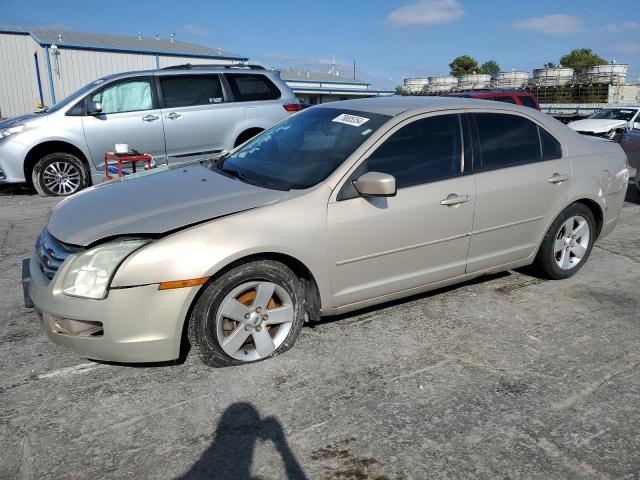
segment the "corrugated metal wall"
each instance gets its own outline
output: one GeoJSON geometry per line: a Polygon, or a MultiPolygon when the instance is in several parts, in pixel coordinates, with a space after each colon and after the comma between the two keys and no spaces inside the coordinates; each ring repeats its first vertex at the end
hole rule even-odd
{"type": "Polygon", "coordinates": [[[189,63],[192,64],[206,64],[225,65],[238,63],[238,61],[221,60],[217,59],[199,58],[172,56],[161,55],[159,58],[160,68],[162,68],[189,63]]]}
{"type": "Polygon", "coordinates": [[[36,103],[39,99],[34,58],[34,53],[38,55],[41,79],[45,103],[49,103],[49,90],[43,49],[28,35],[0,33],[0,117],[7,118],[34,111],[36,103]]]}
{"type": "MultiPolygon", "coordinates": [[[[56,55],[49,49],[52,78],[56,100],[60,101],[88,83],[106,75],[128,71],[155,69],[159,60],[160,68],[184,63],[201,64],[234,64],[237,60],[227,60],[161,55],[157,59],[154,53],[132,53],[74,49],[59,47],[56,55]]],[[[35,68],[34,53],[38,55],[44,102],[48,107],[53,104],[49,92],[49,81],[45,58],[45,49],[35,42],[30,35],[0,33],[0,117],[8,118],[34,111],[36,102],[39,98],[35,68]]]]}
{"type": "Polygon", "coordinates": [[[80,88],[90,82],[106,75],[122,72],[136,70],[154,69],[156,65],[155,54],[135,54],[59,48],[57,56],[50,51],[51,65],[56,99],[60,101],[80,88]]]}

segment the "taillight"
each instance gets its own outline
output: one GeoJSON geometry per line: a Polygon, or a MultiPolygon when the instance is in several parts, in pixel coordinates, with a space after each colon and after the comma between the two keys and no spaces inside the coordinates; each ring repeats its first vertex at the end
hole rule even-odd
{"type": "Polygon", "coordinates": [[[289,112],[294,112],[299,111],[301,110],[301,106],[299,103],[296,103],[292,104],[284,104],[283,106],[285,110],[289,112]]]}

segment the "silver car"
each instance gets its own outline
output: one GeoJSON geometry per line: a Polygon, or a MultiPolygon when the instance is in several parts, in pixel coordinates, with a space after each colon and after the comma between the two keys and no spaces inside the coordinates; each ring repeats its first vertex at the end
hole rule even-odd
{"type": "Polygon", "coordinates": [[[104,152],[113,150],[116,143],[129,145],[132,149],[152,155],[158,164],[172,164],[210,156],[231,149],[301,108],[297,99],[277,73],[256,66],[216,68],[188,64],[165,69],[122,73],[98,79],[44,112],[31,114],[0,122],[0,183],[31,183],[41,195],[64,196],[105,180],[104,152]]]}
{"type": "Polygon", "coordinates": [[[595,240],[611,232],[619,217],[629,177],[625,156],[617,143],[579,135],[551,117],[529,108],[482,100],[424,97],[390,97],[328,103],[305,110],[283,121],[218,160],[94,187],[64,200],[53,209],[32,257],[22,264],[26,302],[33,305],[43,329],[52,341],[90,358],[126,362],[164,361],[180,357],[181,340],[186,336],[204,362],[215,367],[264,360],[293,346],[303,323],[408,296],[490,273],[532,264],[549,279],[572,277],[587,261],[595,240]]]}

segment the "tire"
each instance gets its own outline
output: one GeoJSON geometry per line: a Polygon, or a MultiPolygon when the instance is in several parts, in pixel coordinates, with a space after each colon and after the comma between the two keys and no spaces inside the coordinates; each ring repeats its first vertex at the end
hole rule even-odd
{"type": "Polygon", "coordinates": [[[243,264],[226,272],[207,285],[198,299],[189,318],[187,334],[191,345],[205,364],[216,367],[245,364],[263,360],[282,353],[293,346],[304,323],[305,311],[303,287],[297,276],[285,265],[275,261],[261,260],[243,264]]]}
{"type": "Polygon", "coordinates": [[[46,155],[37,161],[32,172],[32,182],[37,192],[42,196],[67,196],[77,192],[85,188],[89,185],[89,174],[86,167],[81,160],[72,154],[59,152],[46,155]]]}
{"type": "Polygon", "coordinates": [[[544,277],[556,280],[568,278],[576,274],[586,262],[591,252],[595,239],[596,225],[594,216],[590,209],[583,204],[575,203],[563,210],[554,221],[547,232],[543,240],[534,263],[535,270],[544,277]]]}

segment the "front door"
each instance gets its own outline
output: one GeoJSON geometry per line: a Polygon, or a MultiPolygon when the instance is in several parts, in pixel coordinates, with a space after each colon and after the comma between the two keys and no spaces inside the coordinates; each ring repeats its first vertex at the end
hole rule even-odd
{"type": "Polygon", "coordinates": [[[102,112],[97,115],[82,117],[83,126],[86,140],[94,164],[99,168],[104,168],[104,152],[113,151],[115,144],[128,144],[131,149],[152,155],[157,163],[164,163],[166,156],[163,125],[160,111],[157,107],[151,79],[144,77],[135,77],[130,79],[114,82],[91,94],[88,100],[102,103],[102,112]]]}
{"type": "Polygon", "coordinates": [[[467,272],[472,273],[524,259],[535,253],[536,248],[553,216],[565,205],[570,194],[572,171],[570,161],[563,153],[559,142],[543,128],[524,116],[499,113],[475,113],[474,116],[479,140],[480,160],[475,162],[477,183],[477,204],[469,254],[467,272]]]}
{"type": "Polygon", "coordinates": [[[420,118],[395,128],[381,145],[358,168],[342,188],[336,199],[328,205],[328,242],[330,266],[335,306],[342,306],[464,275],[470,234],[473,222],[476,189],[474,176],[466,174],[459,114],[447,114],[420,118]],[[391,174],[396,178],[397,194],[393,197],[361,197],[353,188],[351,181],[367,171],[375,171],[391,174]]]}
{"type": "Polygon", "coordinates": [[[227,102],[223,94],[219,74],[194,74],[192,75],[159,75],[159,80],[163,99],[162,108],[168,159],[169,163],[178,163],[212,157],[233,147],[235,126],[241,120],[239,110],[235,104],[227,102]]]}

